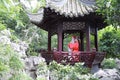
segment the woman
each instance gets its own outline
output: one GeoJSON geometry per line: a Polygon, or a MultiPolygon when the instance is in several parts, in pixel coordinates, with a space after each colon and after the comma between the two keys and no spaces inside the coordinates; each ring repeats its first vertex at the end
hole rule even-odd
{"type": "Polygon", "coordinates": [[[79,61],[79,56],[80,58],[79,53],[79,43],[76,37],[77,36],[72,36],[72,40],[71,41],[68,45],[68,47],[69,55],[73,55],[72,56],[74,60],[75,61],[79,61]]]}
{"type": "Polygon", "coordinates": [[[68,45],[68,51],[72,53],[75,53],[79,51],[79,43],[76,37],[77,36],[72,36],[72,40],[71,41],[68,45]]]}

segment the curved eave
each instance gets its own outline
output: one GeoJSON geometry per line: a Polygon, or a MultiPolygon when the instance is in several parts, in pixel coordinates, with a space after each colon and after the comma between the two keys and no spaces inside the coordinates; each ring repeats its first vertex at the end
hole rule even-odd
{"type": "Polygon", "coordinates": [[[38,25],[43,21],[44,13],[44,9],[43,8],[38,12],[40,13],[31,14],[33,13],[27,13],[28,16],[30,20],[33,24],[38,25]]]}

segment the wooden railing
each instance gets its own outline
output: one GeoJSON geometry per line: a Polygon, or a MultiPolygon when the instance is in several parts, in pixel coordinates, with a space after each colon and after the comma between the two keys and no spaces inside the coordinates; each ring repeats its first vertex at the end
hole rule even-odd
{"type": "Polygon", "coordinates": [[[85,66],[90,67],[91,67],[92,63],[93,62],[95,57],[95,53],[91,52],[82,52],[74,53],[73,55],[69,55],[69,53],[67,52],[56,52],[52,53],[54,54],[54,60],[58,62],[59,63],[65,63],[63,64],[67,63],[65,64],[71,63],[69,64],[74,64],[78,62],[85,62],[85,66]]]}
{"type": "Polygon", "coordinates": [[[48,63],[53,60],[57,61],[58,63],[67,64],[72,64],[72,65],[78,62],[84,62],[85,64],[84,65],[91,68],[93,65],[100,65],[103,60],[105,56],[105,54],[106,53],[93,51],[89,52],[85,52],[81,51],[73,54],[71,55],[70,56],[68,52],[65,52],[61,51],[63,52],[56,51],[54,52],[46,52],[42,53],[42,56],[46,59],[46,63],[47,61],[48,63]]]}

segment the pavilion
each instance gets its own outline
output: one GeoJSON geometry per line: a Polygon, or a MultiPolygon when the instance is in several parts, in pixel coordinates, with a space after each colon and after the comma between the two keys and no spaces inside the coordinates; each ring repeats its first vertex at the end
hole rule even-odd
{"type": "MultiPolygon", "coordinates": [[[[101,15],[96,14],[95,10],[97,9],[96,3],[95,0],[46,0],[46,5],[44,8],[40,8],[39,12],[35,14],[32,14],[28,13],[29,18],[31,22],[39,27],[44,30],[48,32],[48,50],[46,53],[46,55],[51,53],[55,55],[53,57],[56,57],[56,55],[59,54],[60,54],[57,58],[58,58],[62,55],[68,53],[63,51],[63,47],[64,37],[67,32],[67,34],[72,33],[79,33],[80,38],[81,42],[80,46],[80,55],[84,58],[86,58],[82,60],[85,61],[86,61],[86,65],[88,60],[89,63],[91,61],[90,65],[92,65],[96,58],[98,60],[96,61],[100,64],[104,57],[104,53],[103,55],[102,52],[98,52],[98,30],[104,28],[106,25],[106,23],[104,23],[104,20],[101,15]],[[51,37],[56,34],[57,34],[58,42],[57,52],[54,53],[51,49],[51,37]],[[94,45],[95,51],[92,51],[91,47],[90,46],[91,44],[90,37],[91,33],[94,37],[94,45]],[[86,36],[86,50],[84,50],[84,39],[86,36]],[[93,57],[88,58],[91,54],[95,54],[91,56],[93,57]],[[103,57],[100,57],[101,56],[103,57]]],[[[59,63],[59,60],[55,58],[53,59],[58,60],[59,63]]],[[[78,54],[77,56],[79,56],[78,54]]]]}

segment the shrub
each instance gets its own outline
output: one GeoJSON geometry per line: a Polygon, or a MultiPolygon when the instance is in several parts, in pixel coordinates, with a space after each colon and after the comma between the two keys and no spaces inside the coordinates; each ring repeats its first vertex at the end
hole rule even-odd
{"type": "Polygon", "coordinates": [[[0,23],[0,31],[1,31],[7,28],[6,27],[4,24],[0,23]]]}
{"type": "Polygon", "coordinates": [[[10,80],[8,79],[13,80],[31,80],[29,76],[28,77],[27,74],[24,73],[23,75],[23,71],[22,73],[24,66],[24,65],[20,58],[20,55],[12,49],[10,45],[8,44],[2,44],[0,41],[0,79],[3,80],[10,80]],[[26,75],[27,77],[25,77],[26,75]]]}
{"type": "Polygon", "coordinates": [[[107,68],[111,69],[116,67],[117,66],[114,59],[110,58],[106,59],[104,59],[104,61],[102,63],[103,68],[107,69],[107,68]]]}
{"type": "Polygon", "coordinates": [[[120,29],[119,28],[116,30],[110,26],[108,27],[107,27],[103,30],[102,30],[99,32],[103,32],[102,35],[102,37],[100,37],[100,51],[106,52],[108,54],[106,56],[107,58],[112,57],[119,57],[120,55],[120,35],[119,37],[120,33],[120,29]]]}
{"type": "Polygon", "coordinates": [[[83,63],[76,63],[76,64],[72,66],[73,65],[66,65],[58,64],[58,63],[54,61],[52,62],[51,62],[49,66],[50,74],[50,78],[53,80],[91,80],[89,79],[93,80],[91,79],[96,80],[94,79],[98,80],[96,78],[92,77],[93,76],[89,73],[90,71],[90,69],[88,68],[83,67],[83,63]]]}
{"type": "Polygon", "coordinates": [[[13,75],[9,80],[33,80],[33,79],[29,77],[26,73],[20,71],[20,72],[13,75]]]}

